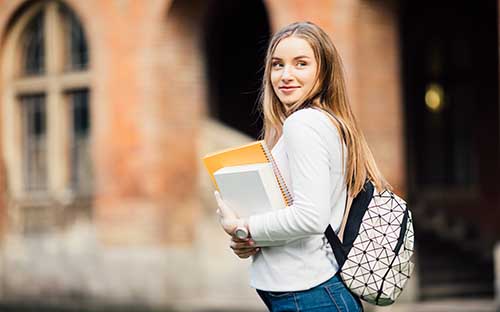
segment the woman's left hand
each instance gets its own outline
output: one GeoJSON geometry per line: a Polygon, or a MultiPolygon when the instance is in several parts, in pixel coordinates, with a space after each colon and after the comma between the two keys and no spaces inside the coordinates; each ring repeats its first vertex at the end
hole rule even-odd
{"type": "Polygon", "coordinates": [[[255,243],[250,237],[242,239],[235,236],[235,230],[238,228],[246,228],[248,233],[248,227],[245,221],[239,218],[237,214],[228,206],[226,204],[222,199],[219,192],[215,191],[214,193],[219,209],[217,209],[217,213],[219,217],[219,222],[222,226],[226,233],[231,236],[231,242],[230,247],[237,256],[242,259],[245,259],[256,254],[260,249],[255,246],[255,243]]]}
{"type": "Polygon", "coordinates": [[[251,239],[247,238],[248,239],[240,239],[234,236],[231,239],[230,247],[237,256],[242,259],[245,259],[249,257],[254,255],[260,251],[260,248],[255,246],[255,242],[251,239]]]}
{"type": "Polygon", "coordinates": [[[237,227],[246,227],[244,220],[239,218],[237,214],[228,206],[226,204],[222,199],[218,191],[214,191],[214,193],[219,209],[217,209],[217,213],[219,217],[219,222],[227,234],[233,236],[235,231],[237,227]]]}

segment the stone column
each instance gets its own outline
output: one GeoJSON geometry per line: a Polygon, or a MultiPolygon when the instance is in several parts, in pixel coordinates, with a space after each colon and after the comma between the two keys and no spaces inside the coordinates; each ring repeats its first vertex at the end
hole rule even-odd
{"type": "Polygon", "coordinates": [[[101,94],[94,105],[96,118],[94,130],[95,139],[94,153],[97,190],[94,216],[100,240],[108,245],[135,245],[164,246],[174,244],[191,245],[195,231],[194,225],[199,215],[199,205],[197,197],[197,167],[200,161],[197,157],[196,140],[203,101],[202,69],[197,41],[197,9],[177,1],[170,5],[167,12],[163,11],[164,1],[152,1],[147,4],[140,2],[123,2],[115,8],[108,2],[99,2],[106,22],[103,29],[126,30],[105,32],[106,40],[99,53],[106,53],[106,73],[103,77],[101,94]]]}

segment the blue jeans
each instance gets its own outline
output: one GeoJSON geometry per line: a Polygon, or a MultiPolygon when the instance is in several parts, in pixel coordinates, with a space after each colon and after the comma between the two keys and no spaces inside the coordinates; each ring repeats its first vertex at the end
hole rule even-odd
{"type": "Polygon", "coordinates": [[[359,299],[348,290],[337,272],[337,274],[327,281],[317,286],[305,291],[282,292],[273,292],[257,290],[258,294],[264,302],[270,312],[333,312],[337,311],[342,312],[356,312],[363,311],[362,305],[359,299]]]}

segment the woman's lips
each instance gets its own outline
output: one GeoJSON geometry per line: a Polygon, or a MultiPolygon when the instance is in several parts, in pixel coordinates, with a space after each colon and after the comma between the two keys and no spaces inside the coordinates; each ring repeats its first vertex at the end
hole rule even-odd
{"type": "Polygon", "coordinates": [[[301,87],[297,86],[282,86],[284,87],[279,87],[280,91],[286,94],[292,93],[294,91],[299,88],[301,87]]]}

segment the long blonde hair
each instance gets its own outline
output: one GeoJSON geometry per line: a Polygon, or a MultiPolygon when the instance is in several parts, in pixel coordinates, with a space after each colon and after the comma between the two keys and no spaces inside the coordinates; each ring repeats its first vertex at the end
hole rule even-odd
{"type": "Polygon", "coordinates": [[[285,119],[294,112],[303,108],[309,107],[321,110],[327,114],[338,129],[347,147],[346,185],[348,186],[349,196],[354,198],[363,188],[366,179],[373,181],[377,189],[391,188],[379,170],[372,153],[350,107],[344,76],[344,70],[340,56],[328,35],[316,25],[310,22],[297,22],[284,27],[272,37],[266,54],[264,75],[260,97],[260,106],[264,119],[264,124],[261,135],[269,146],[274,146],[282,133],[282,129],[285,119]],[[307,40],[314,52],[318,67],[316,79],[311,91],[293,105],[286,107],[280,101],[273,89],[270,76],[272,64],[272,57],[278,44],[283,39],[292,36],[307,40]]]}

